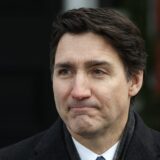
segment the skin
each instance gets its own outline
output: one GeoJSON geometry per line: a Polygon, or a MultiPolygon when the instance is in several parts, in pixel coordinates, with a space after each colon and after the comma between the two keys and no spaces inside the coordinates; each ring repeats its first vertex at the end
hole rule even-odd
{"type": "Polygon", "coordinates": [[[96,153],[101,154],[109,148],[119,140],[125,127],[128,117],[131,97],[137,94],[142,86],[143,76],[143,71],[140,71],[128,80],[125,71],[124,66],[116,50],[100,36],[89,32],[90,33],[74,34],[67,33],[62,36],[58,44],[56,51],[53,78],[53,88],[55,101],[57,110],[60,116],[66,125],[70,133],[75,139],[88,148],[96,153]]]}

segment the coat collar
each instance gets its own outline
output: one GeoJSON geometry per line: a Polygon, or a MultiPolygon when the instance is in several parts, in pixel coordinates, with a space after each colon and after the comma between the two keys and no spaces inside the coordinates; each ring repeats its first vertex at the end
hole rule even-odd
{"type": "Polygon", "coordinates": [[[126,152],[126,155],[124,156],[124,160],[158,160],[158,150],[156,153],[156,147],[155,140],[153,134],[154,131],[150,129],[144,124],[142,120],[139,116],[138,114],[134,113],[135,119],[135,128],[133,134],[133,136],[128,146],[128,148],[126,152]]]}
{"type": "MultiPolygon", "coordinates": [[[[118,150],[117,155],[114,160],[146,160],[147,157],[147,160],[157,160],[158,155],[156,155],[160,152],[156,151],[156,147],[155,140],[153,135],[154,131],[150,129],[144,124],[142,120],[136,112],[131,107],[129,114],[129,116],[128,121],[123,134],[120,145],[118,150]]],[[[160,136],[160,135],[158,136],[159,138],[160,136]]]]}

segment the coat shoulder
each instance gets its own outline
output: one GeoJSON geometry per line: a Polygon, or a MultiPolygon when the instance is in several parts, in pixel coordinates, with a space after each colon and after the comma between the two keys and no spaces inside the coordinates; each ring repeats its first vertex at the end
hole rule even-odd
{"type": "Polygon", "coordinates": [[[50,128],[35,135],[19,142],[15,144],[9,146],[1,149],[0,152],[0,160],[27,160],[31,158],[33,156],[37,154],[36,151],[36,149],[41,149],[41,151],[48,147],[52,144],[55,146],[57,146],[53,144],[61,139],[61,133],[62,123],[60,119],[58,119],[50,128]]]}
{"type": "Polygon", "coordinates": [[[160,154],[160,132],[152,129],[150,129],[151,131],[151,133],[155,143],[154,143],[156,147],[159,152],[159,156],[160,154]]]}
{"type": "Polygon", "coordinates": [[[33,149],[38,143],[43,136],[46,131],[44,131],[42,132],[37,134],[33,136],[21,141],[17,143],[6,147],[1,149],[0,152],[0,160],[11,160],[9,159],[16,160],[21,160],[19,159],[27,160],[30,155],[32,154],[33,150],[33,149]]]}
{"type": "Polygon", "coordinates": [[[140,156],[144,158],[144,157],[148,157],[148,160],[160,160],[160,132],[153,129],[152,129],[145,124],[138,114],[135,114],[136,123],[135,128],[135,130],[133,135],[131,148],[132,152],[134,149],[135,153],[134,154],[138,153],[137,152],[141,153],[140,156]]]}

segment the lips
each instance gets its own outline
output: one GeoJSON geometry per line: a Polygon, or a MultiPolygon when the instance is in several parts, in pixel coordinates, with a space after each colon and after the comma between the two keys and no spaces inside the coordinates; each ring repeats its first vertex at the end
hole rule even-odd
{"type": "Polygon", "coordinates": [[[69,110],[70,113],[76,116],[79,116],[82,115],[80,116],[85,115],[90,115],[92,113],[93,109],[96,109],[94,107],[82,106],[73,106],[75,107],[70,107],[69,110]]]}
{"type": "Polygon", "coordinates": [[[71,105],[71,106],[68,107],[72,109],[73,107],[73,109],[76,108],[94,108],[94,106],[88,105],[90,106],[84,105],[74,105],[76,106],[71,105]]]}
{"type": "Polygon", "coordinates": [[[98,104],[96,102],[90,101],[72,101],[68,103],[68,109],[75,112],[86,112],[91,109],[96,108],[98,108],[98,104]]]}

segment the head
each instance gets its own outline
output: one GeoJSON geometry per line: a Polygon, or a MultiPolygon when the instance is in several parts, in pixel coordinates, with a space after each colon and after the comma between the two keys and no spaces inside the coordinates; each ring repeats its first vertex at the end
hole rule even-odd
{"type": "Polygon", "coordinates": [[[58,17],[53,26],[53,30],[51,46],[51,68],[53,80],[53,88],[57,110],[69,129],[73,134],[81,132],[84,136],[93,132],[93,135],[102,128],[103,128],[102,132],[106,131],[106,127],[114,126],[110,128],[123,128],[127,118],[130,104],[135,96],[139,91],[142,85],[143,79],[143,73],[145,69],[146,61],[146,55],[144,47],[144,43],[139,30],[129,19],[112,9],[103,9],[81,8],[68,11],[58,17]]]}
{"type": "MultiPolygon", "coordinates": [[[[57,46],[59,41],[64,34],[67,33],[79,34],[84,33],[91,32],[101,36],[115,48],[125,67],[126,77],[128,80],[133,75],[140,71],[145,71],[146,65],[146,54],[145,50],[144,41],[141,36],[141,33],[137,26],[125,16],[113,9],[109,8],[100,8],[96,9],[90,8],[81,8],[79,9],[74,9],[64,13],[64,14],[58,16],[56,21],[53,23],[52,34],[52,38],[50,47],[50,63],[51,73],[53,73],[54,64],[54,60],[57,46]]],[[[131,97],[131,103],[133,103],[135,96],[131,97]]]]}

